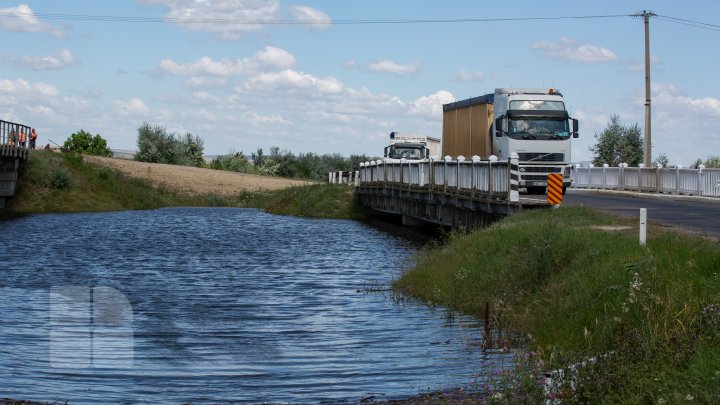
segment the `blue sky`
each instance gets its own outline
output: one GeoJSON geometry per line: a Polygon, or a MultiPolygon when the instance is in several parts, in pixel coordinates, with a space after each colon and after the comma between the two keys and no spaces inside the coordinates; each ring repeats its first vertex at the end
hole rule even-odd
{"type": "MultiPolygon", "coordinates": [[[[147,121],[181,135],[187,132],[203,137],[207,155],[275,146],[295,152],[380,155],[391,130],[441,136],[443,103],[489,93],[497,87],[554,87],[562,90],[572,117],[580,119],[581,136],[573,145],[573,161],[591,160],[590,147],[613,113],[619,115],[624,123],[644,125],[644,31],[642,19],[633,17],[481,22],[388,24],[344,24],[349,20],[441,20],[614,15],[629,15],[647,9],[664,16],[720,25],[720,2],[622,1],[590,2],[568,1],[539,2],[535,1],[493,2],[451,0],[443,1],[313,0],[290,2],[283,0],[65,0],[16,2],[0,1],[0,118],[38,127],[41,145],[50,140],[60,143],[78,129],[101,134],[116,149],[135,149],[138,126],[147,121]],[[142,17],[150,21],[133,22],[121,17],[142,17]],[[295,24],[257,23],[292,20],[295,24]]],[[[688,165],[696,159],[720,154],[720,83],[717,79],[719,28],[703,29],[656,18],[651,20],[653,104],[653,155],[666,154],[672,164],[688,165]]]]}

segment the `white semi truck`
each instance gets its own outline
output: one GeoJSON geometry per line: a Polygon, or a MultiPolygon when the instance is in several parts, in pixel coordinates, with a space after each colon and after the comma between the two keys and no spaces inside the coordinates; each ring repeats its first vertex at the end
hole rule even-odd
{"type": "Polygon", "coordinates": [[[432,156],[440,157],[441,147],[440,139],[428,136],[406,133],[390,132],[390,142],[389,146],[385,147],[384,154],[385,158],[394,159],[419,160],[430,158],[428,157],[432,156]]]}
{"type": "Polygon", "coordinates": [[[562,95],[557,89],[513,89],[497,88],[495,92],[481,96],[443,105],[443,155],[471,157],[475,154],[486,160],[491,154],[497,156],[499,160],[507,160],[512,153],[518,153],[520,168],[520,188],[524,187],[531,194],[543,194],[547,186],[547,175],[555,173],[563,174],[563,192],[570,186],[571,156],[571,138],[578,138],[578,121],[569,117],[562,95]]]}

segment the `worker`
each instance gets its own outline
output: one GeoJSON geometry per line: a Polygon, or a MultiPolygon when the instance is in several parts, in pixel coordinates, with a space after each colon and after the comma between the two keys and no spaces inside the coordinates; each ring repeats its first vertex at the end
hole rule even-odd
{"type": "Polygon", "coordinates": [[[18,145],[18,146],[23,147],[27,146],[26,145],[27,137],[26,133],[22,130],[19,132],[18,145]]]}
{"type": "Polygon", "coordinates": [[[35,129],[34,127],[31,131],[30,138],[30,149],[34,150],[36,146],[37,134],[35,129]]]}
{"type": "Polygon", "coordinates": [[[16,132],[15,130],[11,130],[9,134],[8,145],[14,146],[16,142],[16,132]]]}

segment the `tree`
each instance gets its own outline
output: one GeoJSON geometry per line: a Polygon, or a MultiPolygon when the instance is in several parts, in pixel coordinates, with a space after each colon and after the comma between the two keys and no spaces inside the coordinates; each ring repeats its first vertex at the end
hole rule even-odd
{"type": "Polygon", "coordinates": [[[703,159],[697,159],[691,166],[691,168],[698,168],[701,164],[705,166],[707,168],[720,168],[720,156],[710,156],[704,161],[701,160],[703,159]]]}
{"type": "Polygon", "coordinates": [[[152,127],[149,123],[144,123],[138,129],[138,136],[137,141],[138,151],[134,157],[135,160],[152,163],[177,164],[177,141],[173,135],[167,133],[165,127],[156,126],[152,127]]]}
{"type": "Polygon", "coordinates": [[[82,154],[104,156],[112,156],[113,154],[107,146],[107,141],[98,134],[92,135],[82,129],[77,132],[70,135],[64,143],[63,148],[67,150],[82,154]]]}
{"type": "Polygon", "coordinates": [[[667,156],[663,153],[658,156],[652,163],[653,166],[656,167],[661,164],[663,167],[667,167],[669,163],[669,160],[667,156]]]}
{"type": "Polygon", "coordinates": [[[169,134],[164,127],[156,126],[152,126],[148,123],[144,123],[138,129],[138,136],[137,140],[138,150],[133,159],[145,162],[192,166],[200,167],[204,165],[204,141],[198,136],[194,136],[190,133],[187,133],[184,138],[178,138],[173,134],[169,134]]]}
{"type": "Polygon", "coordinates": [[[633,166],[637,165],[642,162],[644,153],[643,150],[643,139],[639,127],[637,123],[630,126],[623,125],[617,115],[612,115],[607,127],[600,133],[595,135],[597,141],[595,145],[589,148],[594,154],[593,164],[600,166],[606,163],[610,166],[617,166],[621,163],[626,163],[633,166]]]}
{"type": "Polygon", "coordinates": [[[180,143],[181,143],[181,152],[184,163],[182,164],[190,166],[201,167],[205,165],[205,161],[203,157],[204,151],[204,141],[198,136],[194,136],[188,132],[180,143]]]}

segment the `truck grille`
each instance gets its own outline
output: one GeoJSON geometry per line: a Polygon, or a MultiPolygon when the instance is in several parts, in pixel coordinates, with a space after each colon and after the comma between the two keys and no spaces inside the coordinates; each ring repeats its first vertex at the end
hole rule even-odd
{"type": "Polygon", "coordinates": [[[564,153],[519,153],[519,161],[521,162],[525,161],[540,162],[564,162],[564,153]]]}
{"type": "Polygon", "coordinates": [[[521,173],[562,173],[562,166],[521,166],[521,173]]]}
{"type": "Polygon", "coordinates": [[[546,176],[548,175],[521,175],[521,180],[524,181],[546,181],[548,177],[546,176]]]}

